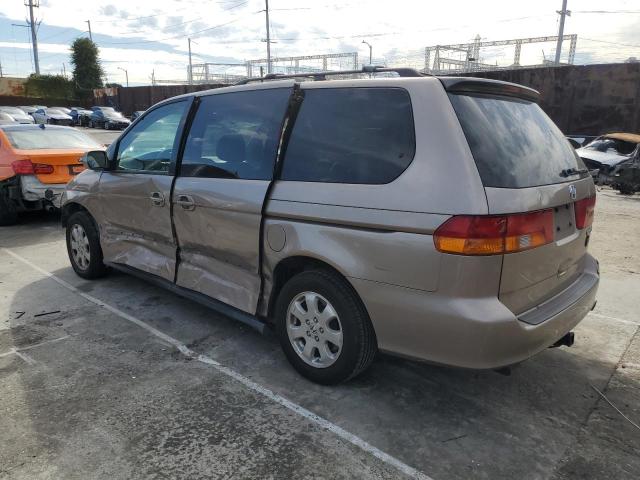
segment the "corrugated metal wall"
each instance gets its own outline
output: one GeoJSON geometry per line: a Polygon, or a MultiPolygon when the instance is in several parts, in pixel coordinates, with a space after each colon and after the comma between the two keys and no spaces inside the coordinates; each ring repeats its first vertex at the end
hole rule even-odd
{"type": "Polygon", "coordinates": [[[141,110],[145,110],[156,103],[169,98],[187,93],[221,87],[226,85],[219,84],[205,85],[165,85],[130,87],[126,87],[114,89],[98,90],[94,90],[94,99],[96,105],[101,105],[112,106],[129,116],[134,111],[141,110]],[[106,95],[107,92],[116,94],[111,96],[106,95]]]}
{"type": "Polygon", "coordinates": [[[640,133],[640,63],[624,63],[622,64],[610,64],[523,69],[488,72],[477,72],[466,75],[501,80],[526,85],[541,92],[541,106],[565,134],[590,134],[595,135],[616,131],[640,133]]]}

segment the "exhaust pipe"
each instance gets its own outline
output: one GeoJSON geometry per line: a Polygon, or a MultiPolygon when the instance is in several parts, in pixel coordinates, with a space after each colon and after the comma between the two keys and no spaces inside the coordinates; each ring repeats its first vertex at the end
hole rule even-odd
{"type": "Polygon", "coordinates": [[[574,332],[568,332],[561,338],[548,348],[554,348],[562,346],[571,347],[574,343],[575,339],[575,335],[574,332]]]}

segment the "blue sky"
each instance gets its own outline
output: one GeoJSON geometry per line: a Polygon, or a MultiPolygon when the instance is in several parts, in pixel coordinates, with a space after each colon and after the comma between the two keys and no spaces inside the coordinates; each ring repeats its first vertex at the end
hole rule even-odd
{"type": "MultiPolygon", "coordinates": [[[[88,35],[86,20],[90,19],[94,39],[100,48],[102,61],[109,81],[124,83],[125,75],[121,68],[128,69],[130,84],[149,84],[152,71],[160,80],[186,80],[187,37],[193,37],[194,62],[242,63],[247,60],[266,57],[264,0],[109,0],[101,1],[41,0],[36,13],[41,23],[38,31],[41,72],[60,73],[64,66],[70,71],[68,47],[75,37],[88,35]]],[[[272,53],[281,56],[327,53],[358,52],[362,61],[368,57],[368,49],[361,41],[365,40],[373,45],[374,62],[419,64],[426,45],[470,42],[478,33],[484,41],[557,34],[559,0],[515,1],[500,0],[441,2],[422,0],[396,0],[392,2],[376,0],[271,0],[272,53]]],[[[622,61],[631,56],[640,57],[640,2],[632,0],[568,0],[572,15],[567,20],[565,34],[578,33],[577,63],[594,63],[622,61]]],[[[0,61],[5,75],[25,76],[33,71],[29,30],[12,24],[24,24],[28,12],[22,0],[2,0],[0,7],[0,61]]],[[[555,47],[552,43],[523,48],[522,63],[541,63],[543,57],[553,58],[555,47]]],[[[483,62],[504,65],[511,63],[512,51],[505,49],[483,50],[483,62]]],[[[228,73],[240,73],[242,68],[230,68],[228,73]]]]}

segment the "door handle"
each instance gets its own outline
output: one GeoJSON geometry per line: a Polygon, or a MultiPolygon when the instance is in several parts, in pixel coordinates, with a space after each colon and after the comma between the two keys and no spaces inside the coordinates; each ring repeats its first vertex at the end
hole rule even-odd
{"type": "Polygon", "coordinates": [[[179,205],[185,210],[194,210],[195,208],[195,202],[191,196],[187,195],[181,195],[178,195],[178,200],[175,202],[179,205]]]}
{"type": "Polygon", "coordinates": [[[160,206],[158,207],[164,206],[165,202],[165,198],[163,194],[160,192],[151,192],[150,197],[151,201],[154,206],[160,206]]]}

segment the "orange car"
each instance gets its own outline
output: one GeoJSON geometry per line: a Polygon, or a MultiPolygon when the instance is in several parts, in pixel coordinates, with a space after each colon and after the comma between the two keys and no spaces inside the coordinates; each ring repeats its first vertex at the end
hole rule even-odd
{"type": "Polygon", "coordinates": [[[33,125],[2,125],[0,129],[0,226],[16,223],[18,214],[23,211],[59,208],[61,196],[68,181],[75,175],[85,169],[80,160],[81,156],[87,151],[104,148],[89,136],[73,128],[57,126],[33,125]]]}

